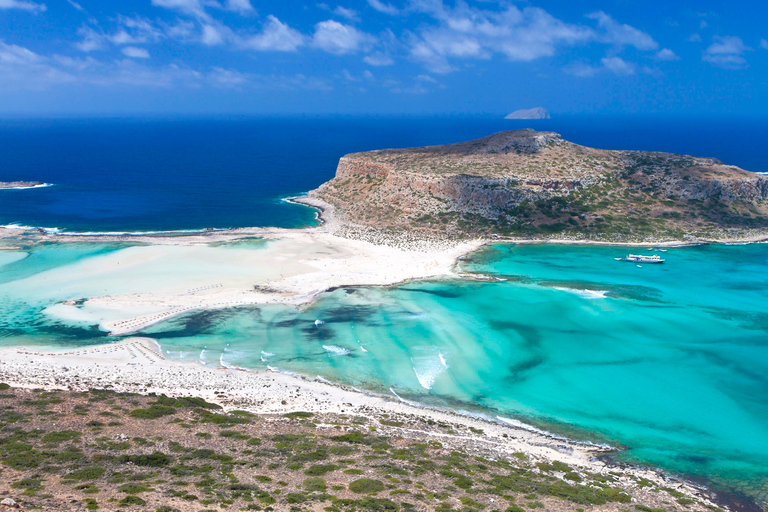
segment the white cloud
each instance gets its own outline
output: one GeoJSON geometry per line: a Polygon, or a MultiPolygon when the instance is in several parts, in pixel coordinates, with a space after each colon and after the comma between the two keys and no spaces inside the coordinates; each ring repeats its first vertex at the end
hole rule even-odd
{"type": "Polygon", "coordinates": [[[702,42],[702,38],[701,37],[698,33],[693,33],[687,40],[690,42],[702,42]]]}
{"type": "Polygon", "coordinates": [[[74,8],[79,11],[84,11],[84,8],[78,3],[73,0],[67,0],[68,3],[74,8]]]}
{"type": "Polygon", "coordinates": [[[126,46],[121,50],[123,54],[129,57],[134,58],[147,59],[150,57],[149,53],[146,49],[137,47],[130,46],[126,46]]]}
{"type": "Polygon", "coordinates": [[[380,0],[368,0],[368,4],[374,9],[382,13],[390,15],[396,15],[400,14],[400,10],[396,7],[390,4],[385,3],[380,0]]]}
{"type": "Polygon", "coordinates": [[[607,57],[600,60],[602,64],[608,71],[620,76],[626,76],[635,74],[635,66],[619,57],[607,57]]]}
{"type": "Polygon", "coordinates": [[[430,14],[438,22],[438,26],[423,28],[418,35],[411,35],[409,42],[411,57],[426,64],[427,69],[443,74],[456,68],[449,62],[454,58],[467,59],[486,59],[497,53],[505,55],[509,60],[527,62],[555,54],[558,46],[588,41],[594,37],[593,31],[588,28],[567,24],[538,8],[528,7],[521,9],[515,6],[508,6],[501,11],[478,9],[459,2],[455,8],[446,8],[441,1],[416,0],[413,5],[416,10],[430,14]]]}
{"type": "Polygon", "coordinates": [[[764,39],[761,39],[760,43],[760,47],[763,49],[764,49],[768,50],[768,40],[764,39]]]}
{"type": "Polygon", "coordinates": [[[224,43],[224,37],[220,31],[215,27],[211,25],[204,25],[202,29],[202,33],[201,38],[202,43],[208,46],[214,46],[219,45],[224,43]]]}
{"type": "Polygon", "coordinates": [[[47,11],[47,6],[44,4],[39,4],[37,3],[19,0],[0,0],[0,9],[18,9],[23,10],[34,13],[47,11]]]}
{"type": "Polygon", "coordinates": [[[242,14],[246,14],[251,13],[255,11],[249,0],[227,0],[226,5],[226,9],[232,11],[238,12],[242,14]]]}
{"type": "Polygon", "coordinates": [[[250,78],[248,75],[235,70],[230,70],[218,67],[214,67],[212,71],[206,77],[207,81],[216,86],[230,88],[241,86],[249,82],[250,78]]]}
{"type": "Polygon", "coordinates": [[[656,50],[659,44],[648,34],[626,24],[622,24],[616,21],[602,10],[588,15],[589,18],[597,20],[598,28],[601,29],[600,40],[618,46],[633,46],[639,50],[648,51],[656,50]]]}
{"type": "Polygon", "coordinates": [[[656,54],[656,60],[667,61],[673,61],[680,60],[680,57],[675,54],[672,50],[665,48],[661,50],[656,54]]]}
{"type": "Polygon", "coordinates": [[[741,38],[734,36],[729,36],[719,37],[715,37],[715,42],[706,49],[703,56],[703,60],[711,63],[716,66],[729,69],[737,69],[745,67],[747,63],[743,55],[752,49],[746,46],[741,38]]]}
{"type": "Polygon", "coordinates": [[[201,0],[151,0],[152,5],[168,9],[176,10],[204,19],[208,19],[209,17],[205,10],[201,0]]]}
{"type": "Polygon", "coordinates": [[[242,41],[241,45],[246,48],[259,51],[271,51],[292,52],[304,44],[304,37],[301,33],[282,22],[274,16],[270,15],[267,18],[267,22],[261,33],[242,41]]]}
{"type": "Polygon", "coordinates": [[[594,76],[598,72],[597,68],[588,64],[581,62],[575,62],[568,65],[564,68],[564,72],[570,75],[585,78],[594,76]]]}
{"type": "Polygon", "coordinates": [[[15,45],[10,45],[0,42],[0,63],[7,64],[30,64],[42,62],[42,57],[26,48],[15,45]]]}
{"type": "Polygon", "coordinates": [[[101,33],[97,32],[92,28],[88,26],[82,26],[77,32],[82,39],[79,43],[75,43],[75,47],[84,52],[89,52],[103,49],[105,38],[101,33]]]}
{"type": "Polygon", "coordinates": [[[176,10],[203,20],[211,20],[210,15],[206,12],[206,7],[211,7],[217,9],[221,9],[240,13],[244,15],[255,13],[255,10],[249,0],[227,0],[223,4],[216,0],[151,0],[152,5],[172,10],[176,10]]]}
{"type": "Polygon", "coordinates": [[[369,65],[378,67],[383,66],[389,66],[395,63],[391,56],[381,52],[376,52],[372,54],[367,56],[363,60],[369,65]]]}
{"type": "Polygon", "coordinates": [[[347,19],[351,21],[359,21],[359,17],[357,11],[341,6],[337,6],[332,12],[337,15],[347,19]]]}
{"type": "Polygon", "coordinates": [[[312,42],[313,46],[327,52],[339,55],[355,52],[362,49],[373,39],[368,35],[349,25],[346,25],[333,20],[328,20],[316,24],[312,42]]]}

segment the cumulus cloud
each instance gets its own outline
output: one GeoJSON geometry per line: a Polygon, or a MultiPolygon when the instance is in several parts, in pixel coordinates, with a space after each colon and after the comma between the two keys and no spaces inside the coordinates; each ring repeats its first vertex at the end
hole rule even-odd
{"type": "Polygon", "coordinates": [[[43,4],[20,0],[0,0],[0,9],[18,9],[23,10],[34,13],[47,11],[47,6],[43,4]]]}
{"type": "Polygon", "coordinates": [[[146,49],[132,46],[127,46],[122,48],[121,52],[128,57],[135,58],[143,59],[147,59],[150,57],[149,53],[146,49]]]}
{"type": "Polygon", "coordinates": [[[598,11],[587,16],[597,21],[598,28],[600,29],[599,37],[601,41],[618,46],[632,46],[639,50],[648,51],[652,51],[658,49],[658,43],[648,34],[627,24],[622,24],[616,21],[610,16],[602,11],[598,11]]]}
{"type": "Polygon", "coordinates": [[[435,72],[444,73],[454,69],[450,59],[486,59],[497,53],[504,55],[510,60],[528,62],[543,57],[554,55],[558,46],[574,44],[592,39],[594,34],[591,29],[565,23],[539,8],[528,7],[521,9],[515,6],[508,6],[501,11],[483,10],[460,3],[454,8],[447,8],[439,1],[420,0],[413,4],[415,9],[432,15],[438,22],[438,26],[424,28],[417,34],[411,35],[409,43],[411,56],[435,72]]]}
{"type": "Polygon", "coordinates": [[[714,38],[715,42],[706,49],[702,59],[716,66],[728,69],[737,69],[745,67],[747,63],[744,54],[752,49],[745,45],[741,38],[734,36],[729,36],[719,37],[714,38]]]}
{"type": "Polygon", "coordinates": [[[635,66],[619,57],[608,57],[601,59],[602,65],[609,71],[620,76],[626,76],[635,74],[635,66]]]}
{"type": "Polygon", "coordinates": [[[368,0],[368,4],[374,9],[382,13],[390,15],[396,15],[400,14],[400,10],[396,7],[390,4],[385,3],[380,0],[368,0]]]}
{"type": "Polygon", "coordinates": [[[282,22],[274,16],[270,15],[267,18],[267,22],[260,33],[252,37],[245,39],[241,44],[244,48],[260,51],[272,51],[291,52],[295,51],[304,44],[304,37],[301,33],[282,22]]]}
{"type": "Polygon", "coordinates": [[[75,43],[75,47],[84,52],[90,52],[103,49],[106,37],[89,26],[82,26],[77,32],[81,39],[81,41],[75,43]]]}
{"type": "Polygon", "coordinates": [[[225,7],[228,10],[238,12],[242,14],[246,14],[251,13],[255,11],[249,0],[227,0],[225,7]]]}
{"type": "Polygon", "coordinates": [[[225,40],[224,36],[221,31],[214,26],[205,24],[202,29],[201,42],[208,46],[214,46],[218,45],[223,44],[225,40]]]}
{"type": "Polygon", "coordinates": [[[673,61],[680,60],[680,57],[676,55],[673,51],[667,48],[664,48],[658,52],[655,56],[657,60],[666,61],[673,61]]]}
{"type": "Polygon", "coordinates": [[[327,52],[339,55],[356,52],[360,50],[372,40],[371,36],[360,31],[353,26],[340,23],[334,20],[326,20],[315,25],[315,32],[312,39],[312,45],[317,48],[327,52]]]}

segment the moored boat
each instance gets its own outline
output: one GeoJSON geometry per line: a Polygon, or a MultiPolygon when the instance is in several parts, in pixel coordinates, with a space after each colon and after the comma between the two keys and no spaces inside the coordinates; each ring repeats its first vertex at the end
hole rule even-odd
{"type": "Polygon", "coordinates": [[[614,258],[618,261],[625,261],[639,263],[655,263],[660,264],[665,262],[666,260],[657,255],[641,255],[629,254],[622,258],[614,258]]]}

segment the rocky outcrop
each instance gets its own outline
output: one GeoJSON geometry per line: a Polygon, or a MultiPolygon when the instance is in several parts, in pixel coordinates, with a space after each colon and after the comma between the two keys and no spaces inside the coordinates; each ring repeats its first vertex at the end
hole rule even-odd
{"type": "Polygon", "coordinates": [[[550,114],[546,109],[539,107],[530,109],[522,110],[518,110],[507,115],[504,119],[521,120],[529,120],[550,119],[550,114]]]}
{"type": "Polygon", "coordinates": [[[768,178],[712,159],[662,153],[598,150],[569,143],[556,133],[518,130],[498,133],[478,140],[441,146],[376,151],[347,155],[341,158],[335,178],[309,194],[332,204],[343,222],[377,228],[417,230],[472,235],[482,233],[540,235],[566,232],[582,236],[611,233],[646,234],[726,228],[768,227],[768,178]]]}

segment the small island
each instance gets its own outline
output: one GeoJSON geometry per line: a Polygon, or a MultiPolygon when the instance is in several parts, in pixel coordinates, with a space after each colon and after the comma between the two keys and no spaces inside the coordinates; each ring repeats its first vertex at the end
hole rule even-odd
{"type": "Polygon", "coordinates": [[[12,181],[10,182],[0,182],[0,189],[22,189],[39,188],[51,186],[49,184],[37,181],[12,181]]]}
{"type": "Polygon", "coordinates": [[[518,110],[507,115],[504,119],[515,120],[533,120],[550,119],[551,117],[548,111],[542,107],[532,108],[533,109],[518,110]]]}
{"type": "Polygon", "coordinates": [[[380,230],[406,232],[413,236],[439,235],[455,238],[497,235],[532,240],[557,239],[612,242],[746,240],[763,239],[768,231],[768,178],[713,159],[657,152],[600,150],[582,146],[564,140],[559,134],[526,129],[497,133],[477,140],[440,146],[373,151],[346,155],[340,159],[335,178],[309,194],[332,205],[341,223],[380,230]]]}

